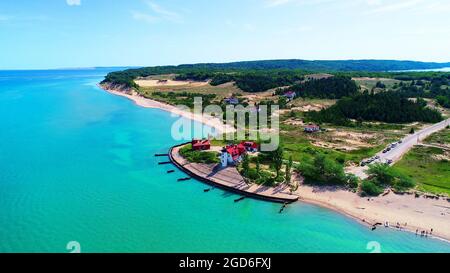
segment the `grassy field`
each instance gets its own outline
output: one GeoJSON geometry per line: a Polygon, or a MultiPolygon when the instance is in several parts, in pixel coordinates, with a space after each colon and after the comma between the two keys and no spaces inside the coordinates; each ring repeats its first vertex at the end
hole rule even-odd
{"type": "MultiPolygon", "coordinates": [[[[147,97],[152,97],[155,92],[167,93],[171,92],[176,93],[182,93],[186,92],[191,93],[206,95],[212,94],[216,95],[218,100],[220,100],[231,95],[236,94],[242,95],[244,92],[238,88],[232,83],[228,83],[216,86],[213,86],[207,83],[201,84],[201,82],[193,82],[192,86],[186,85],[170,85],[148,86],[143,86],[139,87],[139,92],[143,95],[147,97]]],[[[173,79],[174,75],[160,75],[159,77],[155,76],[148,78],[150,80],[161,80],[159,79],[169,80],[173,79]]]]}
{"type": "Polygon", "coordinates": [[[401,161],[394,165],[394,168],[403,174],[412,178],[418,185],[418,190],[439,194],[446,194],[450,196],[450,162],[446,159],[437,158],[437,156],[444,155],[444,151],[442,149],[430,147],[416,147],[409,152],[407,154],[401,161]]]}
{"type": "Polygon", "coordinates": [[[361,87],[362,90],[371,90],[376,86],[377,82],[381,82],[382,83],[389,89],[393,87],[396,83],[400,83],[401,81],[393,79],[385,78],[372,78],[363,77],[359,78],[353,78],[357,84],[361,87]]]}
{"type": "Polygon", "coordinates": [[[433,134],[426,139],[425,140],[424,142],[430,144],[439,144],[450,145],[450,129],[448,128],[446,129],[441,131],[434,134],[433,134]]]}
{"type": "MultiPolygon", "coordinates": [[[[320,152],[341,163],[352,164],[359,164],[362,160],[370,157],[382,150],[390,143],[397,141],[409,132],[410,125],[394,124],[374,123],[364,122],[360,126],[350,127],[335,126],[328,124],[321,124],[323,131],[311,134],[303,132],[304,125],[303,125],[304,114],[300,111],[289,112],[284,113],[280,118],[280,134],[282,142],[287,153],[292,155],[295,161],[307,161],[311,160],[316,152],[320,152]]],[[[313,100],[303,102],[327,107],[333,101],[327,100],[313,100]]]]}

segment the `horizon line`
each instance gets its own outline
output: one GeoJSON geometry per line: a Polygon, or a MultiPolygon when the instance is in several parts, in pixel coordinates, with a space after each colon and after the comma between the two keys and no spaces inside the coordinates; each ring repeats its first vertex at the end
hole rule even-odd
{"type": "Polygon", "coordinates": [[[41,71],[64,70],[84,70],[91,69],[114,68],[138,68],[149,67],[172,66],[190,65],[207,64],[225,64],[247,62],[275,61],[312,61],[310,62],[319,61],[383,61],[411,62],[424,63],[448,64],[450,68],[450,61],[423,61],[408,59],[372,59],[368,58],[358,59],[308,59],[286,58],[279,59],[265,59],[243,60],[208,62],[193,62],[187,63],[169,64],[147,65],[116,65],[94,66],[84,66],[64,67],[42,68],[0,68],[0,71],[41,71]]]}

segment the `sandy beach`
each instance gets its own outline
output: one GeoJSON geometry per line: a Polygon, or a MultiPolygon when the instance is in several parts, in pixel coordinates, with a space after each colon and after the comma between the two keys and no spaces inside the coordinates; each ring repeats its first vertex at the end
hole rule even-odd
{"type": "Polygon", "coordinates": [[[114,95],[124,97],[133,101],[139,106],[147,108],[155,108],[163,110],[179,116],[187,118],[201,123],[215,129],[217,134],[234,132],[235,130],[232,126],[226,125],[219,119],[212,117],[204,118],[203,115],[197,114],[187,111],[181,110],[175,106],[164,103],[154,100],[142,97],[134,91],[128,92],[113,89],[105,85],[99,85],[102,89],[114,95]]]}
{"type": "Polygon", "coordinates": [[[450,202],[443,198],[437,200],[421,196],[416,198],[414,194],[397,195],[392,192],[385,196],[373,197],[361,197],[355,193],[334,187],[316,187],[302,184],[296,192],[300,197],[300,201],[320,206],[331,209],[356,219],[364,224],[371,226],[377,223],[382,223],[383,225],[376,228],[384,228],[385,222],[389,222],[390,228],[398,229],[396,224],[399,223],[402,230],[415,233],[418,229],[420,238],[420,231],[428,231],[428,234],[433,229],[432,235],[450,242],[450,202]]]}

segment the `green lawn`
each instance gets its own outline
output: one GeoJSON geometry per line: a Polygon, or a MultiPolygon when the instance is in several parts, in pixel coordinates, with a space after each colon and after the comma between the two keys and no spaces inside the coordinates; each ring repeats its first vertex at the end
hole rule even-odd
{"type": "Polygon", "coordinates": [[[190,162],[195,163],[213,164],[218,163],[220,162],[219,155],[217,152],[205,151],[196,151],[192,150],[192,145],[190,144],[181,148],[179,152],[184,158],[190,162]]]}
{"type": "Polygon", "coordinates": [[[394,168],[403,174],[412,178],[418,185],[418,189],[420,190],[437,194],[446,194],[450,196],[450,162],[446,160],[440,160],[433,157],[435,155],[444,154],[443,150],[438,148],[422,147],[416,147],[406,154],[406,155],[401,161],[394,165],[394,168]]]}

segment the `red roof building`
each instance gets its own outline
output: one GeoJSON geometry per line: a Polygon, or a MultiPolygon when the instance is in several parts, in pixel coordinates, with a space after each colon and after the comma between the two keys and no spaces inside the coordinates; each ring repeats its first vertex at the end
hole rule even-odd
{"type": "Polygon", "coordinates": [[[310,124],[306,126],[305,125],[304,131],[307,132],[316,132],[320,131],[320,126],[315,124],[310,124]]]}
{"type": "Polygon", "coordinates": [[[296,93],[292,91],[286,91],[288,92],[284,93],[284,95],[287,99],[291,100],[295,99],[296,95],[296,93]]]}
{"type": "Polygon", "coordinates": [[[246,151],[246,149],[244,145],[240,144],[238,145],[230,145],[226,147],[226,150],[229,155],[230,155],[233,160],[233,161],[237,161],[246,151]]]}
{"type": "Polygon", "coordinates": [[[256,142],[248,141],[246,142],[244,141],[239,144],[242,145],[243,145],[247,151],[252,152],[257,152],[259,148],[259,146],[256,142]]]}
{"type": "Polygon", "coordinates": [[[192,149],[195,150],[209,150],[211,148],[211,144],[210,140],[199,140],[193,139],[191,143],[192,145],[192,149]]]}

